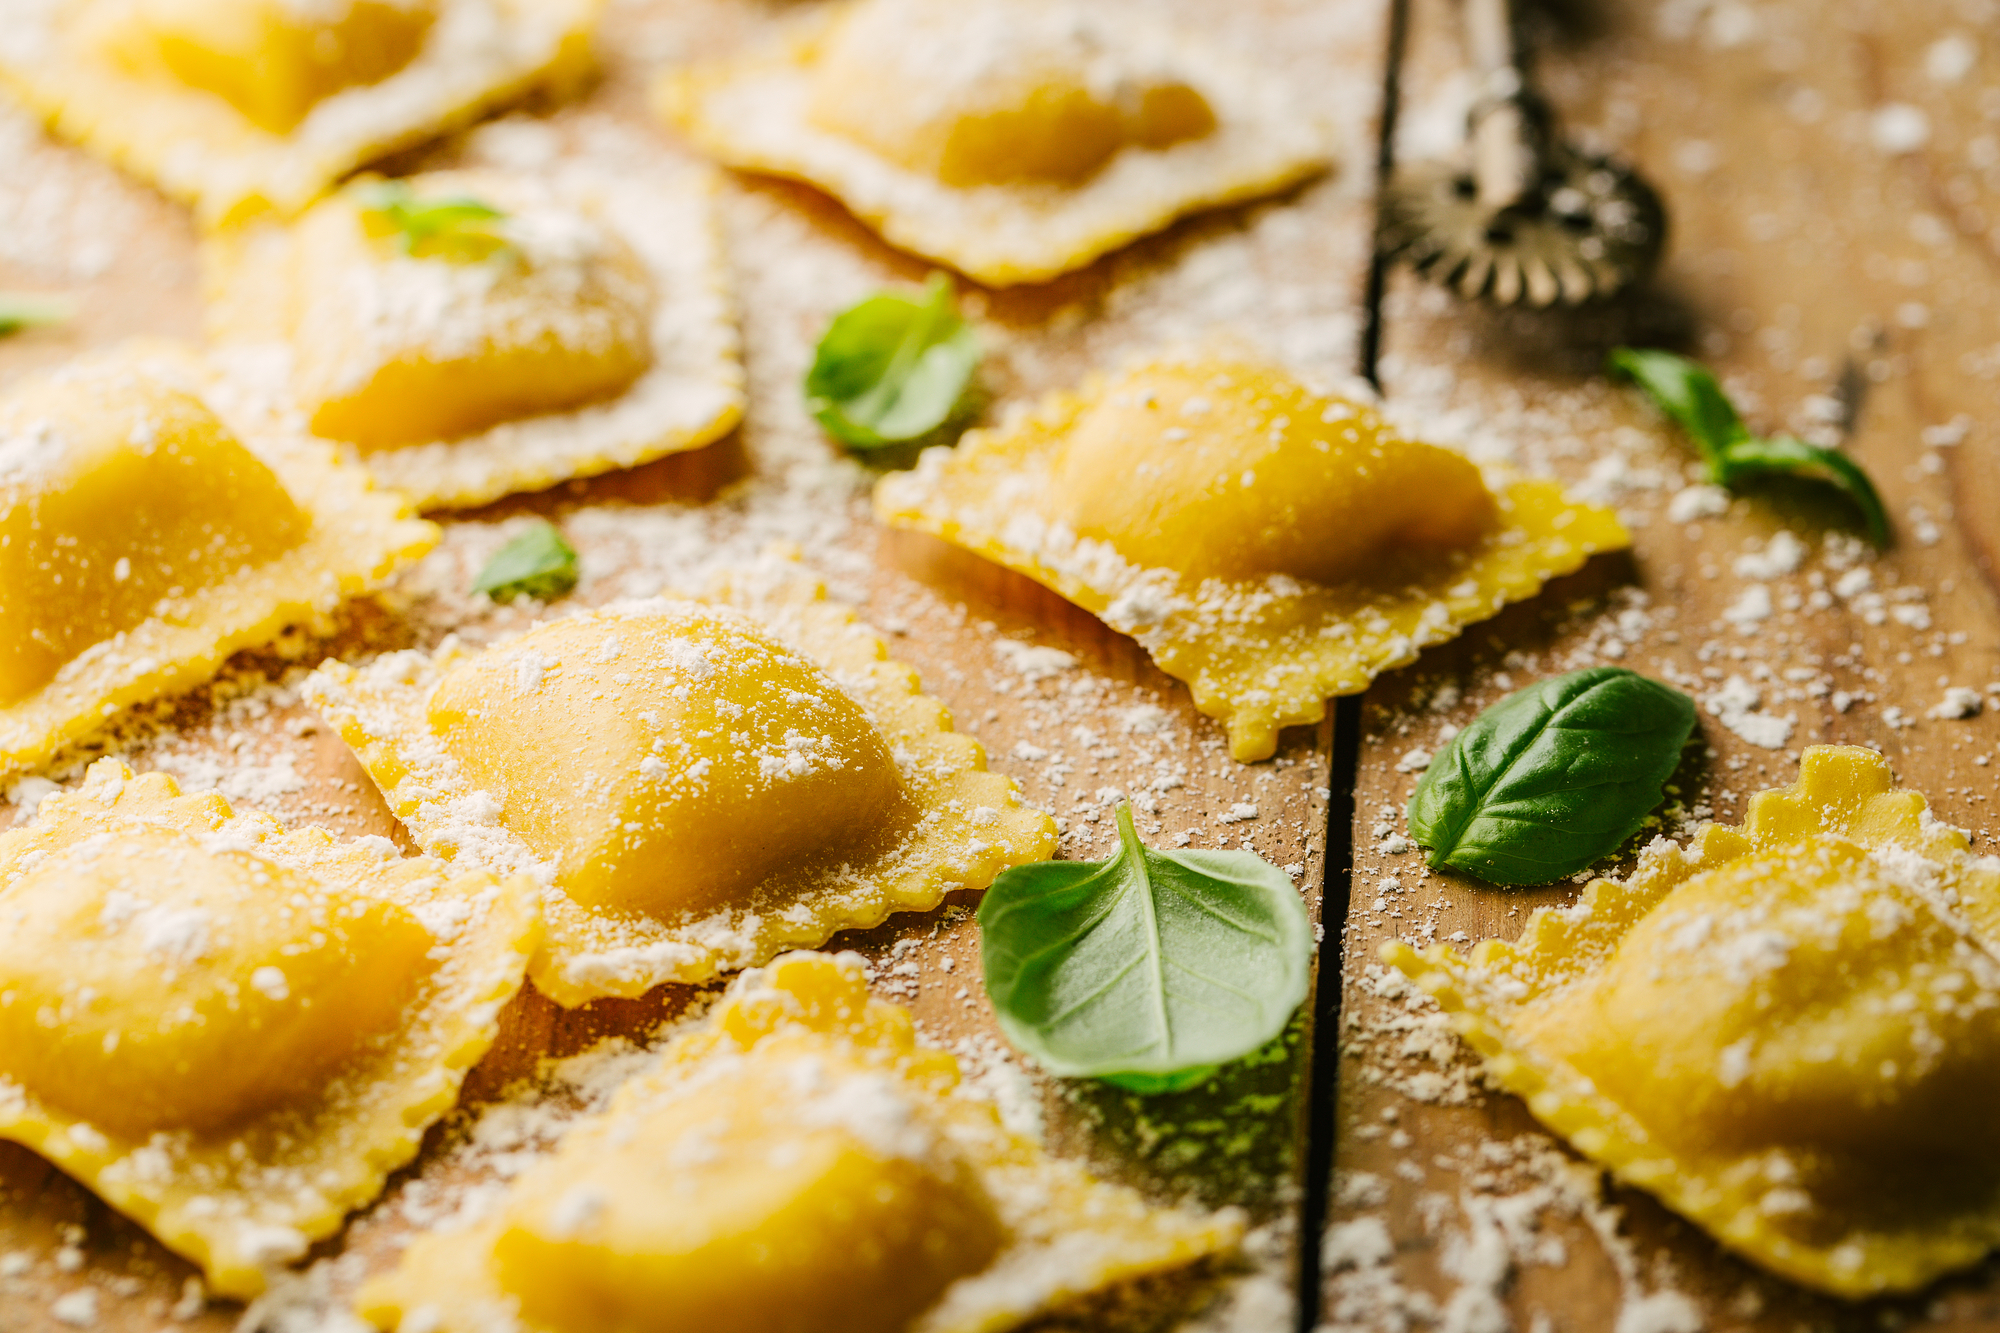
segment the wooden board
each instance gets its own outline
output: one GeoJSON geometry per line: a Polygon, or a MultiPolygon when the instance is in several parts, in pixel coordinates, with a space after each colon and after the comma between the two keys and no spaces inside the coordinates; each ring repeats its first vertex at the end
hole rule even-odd
{"type": "MultiPolygon", "coordinates": [[[[1606,1188],[1506,1095],[1481,1090],[1458,1043],[1374,962],[1380,942],[1512,938],[1534,906],[1572,901],[1577,887],[1498,891],[1381,850],[1416,779],[1399,760],[1521,684],[1589,662],[1622,662],[1703,695],[1740,675],[1797,724],[1778,750],[1755,747],[1703,709],[1707,754],[1674,778],[1689,813],[1736,821],[1750,791],[1791,781],[1802,744],[1874,744],[1947,821],[1973,829],[1978,851],[1999,851],[2000,707],[1958,722],[1926,717],[1948,684],[1983,690],[2000,678],[2000,616],[1995,597],[2000,445],[1991,422],[2000,367],[1994,116],[2000,112],[2000,58],[1984,8],[1944,5],[1924,9],[1818,0],[1776,4],[1550,6],[1541,17],[1546,85],[1573,131],[1638,161],[1667,197],[1674,231],[1660,279],[1641,297],[1589,314],[1495,315],[1467,308],[1402,274],[1383,305],[1384,389],[1412,417],[1516,450],[1519,461],[1596,490],[1640,522],[1631,556],[1608,558],[1377,687],[1367,698],[1353,832],[1358,861],[1346,937],[1338,1164],[1322,1315],[1331,1329],[1581,1330],[1987,1328],[2000,1318],[2000,1270],[1990,1264],[1909,1299],[1846,1305],[1758,1273],[1638,1192],[1606,1188]],[[1897,522],[1897,544],[1879,560],[1841,567],[1824,545],[1843,513],[1800,489],[1766,492],[1696,524],[1666,516],[1690,462],[1685,444],[1599,369],[1605,349],[1622,342],[1679,347],[1713,363],[1759,428],[1839,436],[1880,486],[1897,522]],[[1782,527],[1811,548],[1799,570],[1760,582],[1737,569],[1782,527]],[[1930,132],[1916,152],[1892,152],[1911,115],[1914,106],[1930,132]],[[1850,597],[1830,591],[1861,567],[1873,589],[1850,597]],[[1758,585],[1773,598],[1768,617],[1751,618],[1758,585]]],[[[1466,102],[1452,4],[1413,0],[1399,154],[1418,158],[1454,142],[1466,102]]]]}
{"type": "MultiPolygon", "coordinates": [[[[516,517],[554,516],[583,551],[585,578],[570,606],[689,583],[704,567],[786,542],[879,628],[1026,795],[1064,821],[1063,856],[1102,855],[1116,796],[1150,793],[1152,835],[1191,834],[1194,846],[1248,846],[1291,870],[1316,911],[1323,858],[1330,724],[1288,733],[1274,762],[1247,768],[1229,761],[1220,734],[1132,644],[1033,584],[927,539],[882,533],[866,514],[867,472],[840,457],[804,417],[797,388],[814,340],[831,312],[887,281],[920,281],[928,266],[890,250],[823,196],[791,185],[732,178],[722,206],[745,319],[752,401],[745,429],[709,450],[449,519],[445,546],[381,600],[348,608],[332,631],[236,658],[216,687],[144,712],[111,747],[139,768],[161,767],[290,820],[401,837],[362,769],[295,699],[297,676],[327,652],[348,657],[433,642],[452,629],[478,640],[522,627],[526,613],[471,604],[462,590],[516,517]],[[1258,807],[1255,821],[1220,824],[1215,817],[1245,802],[1258,807]]],[[[1341,170],[1275,201],[1197,219],[1043,288],[967,295],[989,344],[985,381],[999,406],[1063,387],[1133,351],[1220,334],[1256,342],[1321,377],[1350,374],[1361,324],[1371,216],[1373,142],[1387,9],[1379,0],[1259,0],[1222,15],[1196,0],[1156,6],[1296,86],[1299,112],[1332,118],[1347,145],[1341,170]]],[[[1276,1330],[1295,1325],[1310,1027],[1302,1016],[1281,1058],[1190,1094],[1142,1099],[1084,1083],[1029,1082],[1054,1146],[1157,1193],[1247,1207],[1259,1231],[1243,1265],[1077,1312],[1070,1327],[1151,1326],[1192,1317],[1201,1327],[1276,1330]]],[[[76,323],[0,342],[0,381],[133,334],[198,335],[194,233],[182,212],[78,153],[48,144],[11,111],[0,118],[0,289],[68,291],[81,302],[76,323]]],[[[242,1307],[182,1300],[192,1270],[30,1153],[0,1146],[0,1329],[58,1333],[57,1300],[92,1291],[98,1329],[226,1329],[239,1323],[242,1307]]],[[[579,105],[541,109],[563,134],[633,160],[685,155],[645,114],[645,82],[653,69],[759,41],[801,7],[753,0],[656,0],[612,6],[605,34],[606,77],[579,105]]],[[[875,959],[879,986],[912,1005],[925,1029],[991,1078],[1015,1077],[980,990],[970,899],[833,942],[875,959]]],[[[499,1168],[442,1129],[384,1199],[314,1257],[332,1259],[291,1315],[267,1305],[249,1326],[285,1330],[322,1326],[309,1318],[499,1168]]],[[[640,1038],[689,1005],[688,992],[669,987],[644,1000],[561,1011],[530,993],[508,1010],[500,1044],[467,1083],[464,1126],[548,1056],[576,1055],[604,1037],[640,1038]]],[[[399,170],[451,159],[451,145],[394,163],[399,170]]],[[[85,752],[53,770],[74,782],[85,752]]]]}

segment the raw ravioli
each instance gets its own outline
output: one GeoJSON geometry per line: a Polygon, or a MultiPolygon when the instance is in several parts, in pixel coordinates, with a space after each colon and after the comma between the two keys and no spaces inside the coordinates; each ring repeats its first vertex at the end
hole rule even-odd
{"type": "Polygon", "coordinates": [[[530,974],[537,988],[565,1006],[604,996],[636,996],[664,982],[702,982],[851,928],[878,925],[890,912],[932,909],[953,889],[983,889],[1001,869],[1051,855],[1056,835],[1048,814],[1021,806],[1012,780],[987,772],[979,743],[950,729],[949,717],[849,610],[825,602],[819,585],[794,580],[770,592],[723,588],[712,602],[632,601],[544,624],[513,640],[472,651],[450,639],[434,653],[391,653],[361,671],[331,662],[307,682],[306,695],[353,747],[417,842],[432,854],[506,873],[530,871],[545,884],[549,937],[530,974]]]}
{"type": "Polygon", "coordinates": [[[969,432],[956,448],[927,450],[915,471],[885,477],[875,492],[876,513],[890,524],[930,532],[1031,577],[1138,639],[1165,672],[1188,683],[1197,709],[1226,723],[1234,756],[1246,763],[1273,755],[1280,727],[1319,721],[1329,695],[1360,692],[1378,675],[1582,565],[1592,553],[1626,546],[1630,539],[1609,510],[1567,499],[1555,483],[1481,469],[1458,453],[1398,436],[1369,402],[1315,392],[1276,367],[1211,356],[1150,361],[1046,401],[996,429],[969,432]]]}
{"type": "Polygon", "coordinates": [[[296,214],[339,179],[365,163],[455,129],[536,88],[577,84],[592,69],[591,36],[602,0],[281,0],[12,0],[0,30],[0,79],[56,132],[194,206],[204,223],[219,224],[270,210],[296,214]]]}
{"type": "Polygon", "coordinates": [[[239,431],[202,362],[171,347],[136,347],[78,362],[16,388],[0,400],[0,775],[33,766],[125,708],[205,681],[234,650],[266,643],[292,624],[323,620],[344,598],[378,587],[395,568],[435,545],[436,528],[412,517],[400,497],[372,491],[363,473],[337,465],[329,449],[266,422],[239,431]]]}
{"type": "Polygon", "coordinates": [[[454,1105],[463,1076],[495,1040],[499,1008],[518,991],[541,930],[535,886],[422,859],[401,859],[384,839],[338,842],[317,828],[287,832],[269,815],[233,811],[219,795],[184,796],[165,774],[136,777],[120,761],[98,760],[77,792],[46,797],[33,823],[0,837],[0,1137],[31,1147],[201,1267],[213,1291],[246,1298],[380,1192],[389,1173],[415,1156],[426,1127],[454,1105]]]}
{"type": "Polygon", "coordinates": [[[1332,157],[1329,128],[1300,113],[1285,91],[1188,36],[1167,32],[1134,10],[1047,0],[859,0],[801,24],[786,48],[668,74],[659,87],[661,109],[705,151],[729,166],[802,179],[826,189],[896,245],[947,263],[980,282],[997,285],[1045,280],[1203,209],[1277,192],[1324,169],[1332,157]]]}
{"type": "Polygon", "coordinates": [[[703,1028],[671,1043],[657,1068],[622,1087],[604,1114],[573,1129],[552,1157],[518,1177],[506,1196],[466,1229],[418,1238],[394,1271],[364,1286],[358,1309],[385,1329],[418,1325],[446,1333],[587,1333],[638,1326],[664,1333],[787,1333],[805,1329],[876,1333],[982,1333],[1014,1327],[1092,1291],[1231,1251],[1243,1231],[1238,1216],[1150,1207],[1132,1190],[1103,1183],[1002,1127],[992,1104],[957,1094],[958,1064],[948,1053],[917,1043],[907,1010],[868,997],[861,961],[853,955],[789,954],[739,979],[703,1028]]]}
{"type": "Polygon", "coordinates": [[[623,174],[569,154],[542,179],[490,168],[427,173],[402,182],[417,202],[472,200],[505,214],[467,244],[425,242],[411,252],[368,203],[383,183],[366,180],[318,203],[294,225],[247,225],[210,238],[204,253],[217,359],[253,402],[279,418],[296,411],[383,486],[402,492],[421,508],[461,507],[637,464],[710,443],[734,428],[743,413],[744,383],[726,269],[714,218],[715,177],[706,168],[623,174]]]}
{"type": "Polygon", "coordinates": [[[2000,1246],[2000,1162],[1989,1128],[2000,1080],[2000,858],[1971,855],[1966,834],[1936,821],[1919,794],[1894,788],[1887,761],[1866,748],[1821,746],[1805,750],[1797,783],[1755,795],[1741,828],[1708,824],[1686,848],[1656,842],[1627,881],[1597,880],[1573,908],[1537,910],[1516,942],[1484,941],[1467,958],[1440,944],[1422,954],[1392,942],[1383,955],[1438,998],[1498,1084],[1523,1097],[1537,1118],[1626,1181],[1649,1191],[1746,1257],[1803,1284],[1852,1298],[1917,1289],[2000,1246]]]}

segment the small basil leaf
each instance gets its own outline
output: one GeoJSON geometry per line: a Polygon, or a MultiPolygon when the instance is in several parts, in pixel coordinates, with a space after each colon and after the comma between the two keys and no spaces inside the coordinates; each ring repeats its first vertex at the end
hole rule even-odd
{"type": "Polygon", "coordinates": [[[413,256],[478,261],[502,252],[512,254],[514,248],[497,227],[508,215],[491,205],[466,195],[423,199],[403,181],[380,181],[361,187],[361,208],[374,225],[397,237],[401,250],[413,256]]]}
{"type": "Polygon", "coordinates": [[[27,328],[40,327],[64,323],[73,317],[74,311],[70,302],[58,297],[0,293],[0,335],[10,334],[27,328]]]}
{"type": "Polygon", "coordinates": [[[1252,853],[1152,850],[1139,843],[1128,804],[1117,809],[1120,849],[1101,862],[1044,862],[1010,869],[995,879],[978,911],[985,985],[1004,1033],[1054,1075],[1096,1077],[1139,1092],[1173,1091],[1200,1083],[1221,1065],[1255,1051],[1280,1032],[1306,994],[1314,940],[1302,899],[1286,874],[1252,853]]]}
{"type": "Polygon", "coordinates": [[[1812,445],[1790,436],[1740,440],[1723,452],[1718,483],[1730,488],[1771,475],[1801,476],[1825,481],[1843,492],[1859,510],[1871,541],[1880,548],[1890,541],[1890,526],[1886,510],[1870,479],[1856,463],[1837,450],[1812,445]]]}
{"type": "Polygon", "coordinates": [[[1712,374],[1695,362],[1664,351],[1618,347],[1608,357],[1611,372],[1630,377],[1694,440],[1707,464],[1711,482],[1729,489],[1773,475],[1799,476],[1828,482],[1846,494],[1860,511],[1872,543],[1887,546],[1891,535],[1887,512],[1866,473],[1844,454],[1789,437],[1758,438],[1751,435],[1712,374]]]}
{"type": "Polygon", "coordinates": [[[487,593],[496,601],[507,601],[522,595],[547,601],[572,589],[578,581],[577,554],[553,524],[539,519],[497,551],[477,576],[471,591],[487,593]]]}
{"type": "Polygon", "coordinates": [[[1638,829],[1662,798],[1662,786],[1675,768],[1696,721],[1694,704],[1684,693],[1622,668],[1596,666],[1554,678],[1516,692],[1484,711],[1434,758],[1417,786],[1407,811],[1412,838],[1430,850],[1432,867],[1452,867],[1499,885],[1541,884],[1562,878],[1613,852],[1638,829]]]}
{"type": "Polygon", "coordinates": [[[1714,471],[1718,457],[1733,444],[1750,436],[1741,418],[1712,373],[1698,363],[1664,351],[1623,347],[1612,350],[1609,360],[1612,371],[1631,377],[1668,416],[1688,433],[1714,471]]]}
{"type": "Polygon", "coordinates": [[[977,335],[958,315],[949,279],[933,273],[920,298],[897,292],[878,293],[836,316],[821,339],[804,386],[808,409],[831,435],[854,448],[871,449],[918,439],[942,427],[960,406],[980,357],[977,335]]]}

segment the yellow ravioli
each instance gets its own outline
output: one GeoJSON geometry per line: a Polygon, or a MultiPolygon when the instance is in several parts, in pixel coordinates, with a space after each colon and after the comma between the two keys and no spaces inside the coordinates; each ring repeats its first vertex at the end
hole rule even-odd
{"type": "Polygon", "coordinates": [[[1687,848],[1656,843],[1626,882],[1595,881],[1573,908],[1537,910],[1516,942],[1484,941],[1466,958],[1441,945],[1422,954],[1393,942],[1382,953],[1437,997],[1500,1085],[1522,1096],[1538,1119],[1626,1181],[1649,1191],[1745,1256],[1794,1280],[1850,1298],[1914,1290],[2000,1246],[2000,1159],[1989,1124],[2000,1082],[2000,858],[1971,855],[1966,835],[1932,818],[1921,795],[1893,788],[1888,763],[1869,749],[1823,746],[1806,749],[1796,784],[1756,794],[1741,828],[1706,825],[1687,848]]]}
{"type": "Polygon", "coordinates": [[[310,6],[286,0],[24,0],[11,6],[0,36],[0,80],[62,135],[194,206],[204,223],[217,224],[269,210],[295,214],[341,177],[370,161],[463,125],[538,87],[574,83],[592,68],[590,40],[602,0],[318,0],[310,6]]]}
{"type": "Polygon", "coordinates": [[[669,74],[659,86],[659,106],[698,146],[729,166],[802,179],[827,190],[896,245],[939,260],[986,284],[1043,281],[1202,209],[1273,193],[1324,169],[1331,159],[1330,129],[1299,113],[1283,91],[1197,42],[1156,28],[1139,16],[1041,0],[858,0],[801,24],[786,48],[669,74]]]}
{"type": "Polygon", "coordinates": [[[875,512],[886,522],[935,534],[1039,581],[1138,640],[1166,673],[1188,683],[1197,708],[1227,725],[1233,756],[1247,762],[1271,756],[1283,726],[1318,722],[1330,695],[1360,692],[1376,676],[1582,565],[1592,553],[1626,546],[1629,537],[1608,509],[1567,500],[1556,483],[1483,471],[1453,451],[1400,438],[1367,403],[1314,392],[1274,366],[1202,357],[1156,360],[1059,395],[997,429],[968,432],[956,448],[927,450],[915,471],[885,477],[875,490],[875,512]]]}
{"type": "Polygon", "coordinates": [[[358,1309],[385,1329],[421,1326],[443,1333],[593,1333],[642,1327],[657,1333],[795,1333],[983,1333],[1018,1326],[1085,1294],[1233,1250],[1243,1231],[1238,1216],[1149,1207],[1134,1191],[1101,1182],[1003,1127],[992,1105],[957,1093],[958,1064],[947,1052],[917,1044],[907,1010],[869,997],[858,957],[792,953],[738,980],[704,1027],[671,1043],[657,1068],[622,1087],[604,1114],[573,1129],[552,1156],[519,1177],[503,1200],[465,1229],[417,1238],[394,1271],[363,1286],[358,1309]]]}
{"type": "Polygon", "coordinates": [[[204,251],[210,327],[220,365],[274,416],[295,409],[381,485],[402,492],[421,508],[462,507],[638,464],[715,441],[739,423],[745,396],[739,342],[714,213],[715,176],[706,169],[618,174],[567,158],[541,180],[498,170],[435,172],[407,179],[417,200],[474,199],[506,214],[492,228],[502,247],[461,253],[439,245],[409,253],[368,203],[371,181],[322,200],[293,225],[249,225],[211,236],[204,251]]]}
{"type": "Polygon", "coordinates": [[[273,427],[239,432],[202,364],[171,346],[134,347],[77,363],[20,385],[0,401],[0,776],[32,766],[125,708],[203,682],[235,650],[268,642],[291,624],[322,619],[345,598],[377,586],[399,565],[424,553],[437,541],[433,526],[412,518],[399,497],[372,492],[365,475],[336,465],[327,449],[273,427]]]}
{"type": "Polygon", "coordinates": [[[358,753],[396,813],[427,852],[505,873],[528,870],[544,882],[548,940],[530,972],[538,989],[565,1006],[604,996],[637,996],[666,981],[698,983],[903,911],[933,909],[953,889],[983,889],[1001,869],[1051,855],[1056,835],[1049,815],[1020,805],[1013,780],[987,772],[979,743],[951,731],[949,717],[849,610],[825,602],[819,585],[798,581],[767,593],[725,588],[710,602],[634,601],[544,624],[513,640],[473,652],[450,640],[434,653],[396,652],[361,670],[330,662],[306,683],[306,695],[358,753]]]}
{"type": "Polygon", "coordinates": [[[540,929],[535,886],[398,855],[383,838],[341,843],[317,828],[287,832],[267,814],[234,812],[219,795],[184,796],[165,774],[136,777],[118,760],[96,762],[77,792],[48,796],[31,825],[0,836],[0,1137],[32,1148],[201,1267],[213,1291],[244,1298],[380,1192],[389,1173],[415,1156],[426,1127],[453,1106],[464,1074],[493,1043],[499,1008],[519,990],[540,929]]]}

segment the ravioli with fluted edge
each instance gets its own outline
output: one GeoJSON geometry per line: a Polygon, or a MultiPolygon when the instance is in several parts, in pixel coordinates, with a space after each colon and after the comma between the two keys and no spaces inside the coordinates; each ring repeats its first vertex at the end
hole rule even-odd
{"type": "Polygon", "coordinates": [[[895,245],[935,258],[986,284],[1043,281],[1202,209],[1274,193],[1324,169],[1331,159],[1331,134],[1280,88],[1200,42],[1162,29],[1146,13],[1051,0],[859,0],[801,22],[784,48],[666,74],[656,96],[663,113],[708,153],[730,166],[802,179],[829,191],[895,245]]]}
{"type": "Polygon", "coordinates": [[[1629,538],[1611,511],[1567,499],[1557,484],[1480,468],[1457,452],[1400,437],[1364,400],[1315,392],[1275,366],[1205,355],[1151,360],[1051,397],[996,429],[969,431],[956,448],[927,450],[915,471],[885,476],[874,493],[876,514],[890,524],[932,533],[1033,578],[1139,640],[1163,670],[1188,684],[1197,709],[1226,723],[1234,758],[1248,762],[1271,756],[1283,726],[1318,722],[1329,695],[1359,692],[1376,676],[1582,565],[1592,553],[1627,546],[1629,538]]]}
{"type": "Polygon", "coordinates": [[[364,474],[337,465],[330,450],[277,426],[239,431],[204,364],[176,347],[146,345],[95,356],[22,383],[0,399],[0,776],[37,764],[127,707],[206,681],[234,650],[266,643],[292,624],[323,621],[342,599],[377,587],[395,568],[435,545],[436,528],[412,517],[400,497],[372,491],[364,474]]]}
{"type": "Polygon", "coordinates": [[[1866,748],[1808,747],[1794,785],[1756,794],[1741,828],[1707,824],[1686,848],[1656,841],[1627,881],[1597,880],[1571,909],[1538,909],[1515,943],[1486,940],[1467,958],[1441,945],[1422,954],[1394,942],[1383,955],[1438,998],[1498,1084],[1523,1097],[1537,1118],[1626,1181],[1651,1192],[1742,1255],[1798,1282],[1851,1298],[1914,1290],[2000,1246],[2000,1155],[1989,1126],[2000,1078],[2000,858],[1972,855],[1965,834],[1934,819],[1919,793],[1894,788],[1887,761],[1866,748]]]}
{"type": "Polygon", "coordinates": [[[1133,1190],[1104,1183],[1003,1127],[992,1103],[957,1094],[958,1064],[947,1052],[917,1043],[908,1011],[870,996],[859,957],[795,952],[739,978],[705,1024],[668,1045],[657,1067],[622,1086],[604,1113],[573,1128],[552,1156],[515,1179],[505,1196],[465,1229],[416,1238],[395,1270],[364,1285],[357,1309],[385,1329],[423,1327],[442,1333],[583,1333],[642,1327],[662,1333],[790,1333],[804,1328],[862,1333],[997,1333],[1125,1280],[1180,1268],[1235,1249],[1243,1230],[1238,1214],[1151,1207],[1133,1190]]]}
{"type": "Polygon", "coordinates": [[[305,695],[353,747],[415,840],[432,854],[504,872],[530,871],[546,885],[547,942],[530,970],[536,988],[565,1006],[604,996],[637,996],[664,982],[701,982],[903,911],[932,909],[953,889],[983,889],[1001,869],[1051,855],[1056,835],[1049,815],[1020,805],[1013,780],[987,771],[979,743],[950,729],[949,714],[847,609],[824,601],[819,584],[792,579],[773,587],[725,584],[709,602],[657,600],[621,603],[552,622],[474,652],[449,639],[435,653],[392,653],[361,670],[330,662],[305,684],[305,695]]]}
{"type": "Polygon", "coordinates": [[[714,212],[715,178],[709,169],[674,168],[659,176],[598,168],[585,155],[567,154],[541,179],[489,168],[426,173],[392,184],[366,178],[317,203],[293,225],[247,225],[208,238],[203,253],[217,363],[274,416],[296,411],[383,486],[400,491],[422,508],[461,507],[641,463],[712,442],[738,424],[744,396],[737,330],[714,212]],[[395,189],[398,206],[444,210],[467,205],[495,216],[471,233],[400,233],[379,196],[395,189]]]}
{"type": "Polygon", "coordinates": [[[0,29],[0,80],[57,132],[193,206],[204,223],[219,224],[269,210],[294,214],[358,166],[457,128],[537,88],[572,86],[592,70],[591,35],[603,0],[176,0],[14,0],[0,29]]]}
{"type": "Polygon", "coordinates": [[[535,886],[398,854],[384,838],[341,843],[317,828],[287,832],[270,815],[234,811],[220,795],[182,795],[172,779],[102,759],[76,791],[46,797],[32,823],[0,838],[0,1137],[30,1147],[201,1267],[211,1290],[236,1298],[256,1295],[272,1270],[298,1258],[382,1190],[387,1174],[415,1156],[426,1127],[454,1105],[463,1076],[494,1042],[499,1008],[519,990],[540,930],[535,886]]]}

